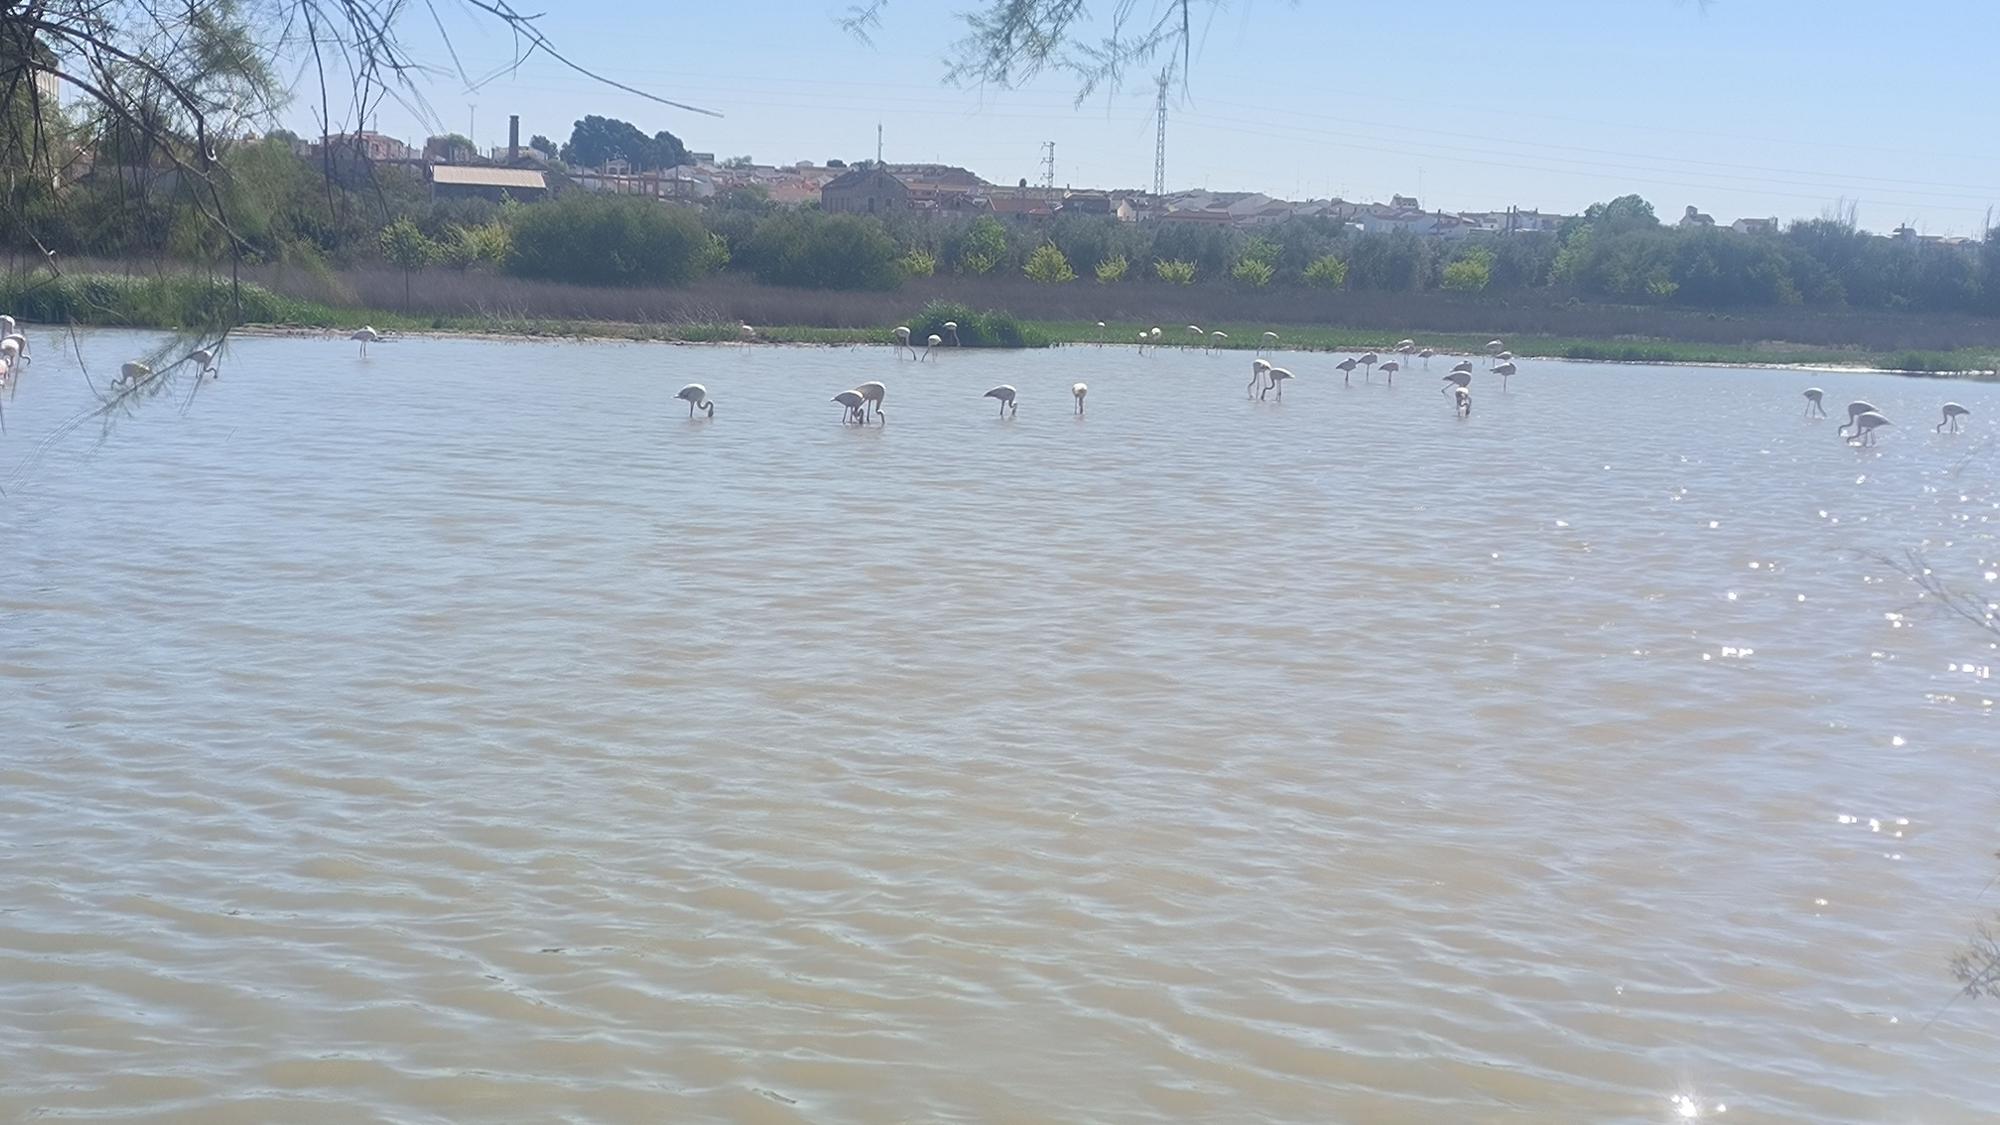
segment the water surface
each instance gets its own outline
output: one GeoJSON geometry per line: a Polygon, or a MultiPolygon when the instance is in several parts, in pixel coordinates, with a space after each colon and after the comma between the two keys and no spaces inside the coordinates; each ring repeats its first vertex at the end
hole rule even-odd
{"type": "Polygon", "coordinates": [[[1299,375],[1282,403],[1246,401],[1247,357],[1084,348],[896,362],[888,351],[402,341],[359,357],[346,341],[241,339],[184,415],[170,403],[30,449],[88,402],[78,356],[98,379],[153,338],[88,332],[65,352],[41,340],[0,452],[0,1115],[205,1121],[1671,1120],[1686,1106],[1731,1120],[1972,1121],[2000,1111],[2000,1008],[1951,998],[1946,957],[1995,908],[1995,647],[1969,625],[1935,616],[1879,556],[1923,547],[1940,576],[1992,599],[2000,387],[1860,375],[1527,363],[1506,394],[1482,377],[1471,418],[1456,419],[1430,371],[1344,388],[1329,356],[1282,356],[1299,375]],[[1862,452],[1798,416],[1803,386],[1871,400],[1900,425],[1862,452]],[[889,384],[887,425],[844,429],[829,395],[868,378],[889,384]],[[1929,433],[1946,397],[1975,410],[1964,436],[1929,433]],[[1019,418],[1003,423],[980,393],[1001,381],[1021,388],[1019,418]],[[719,407],[691,423],[673,391],[701,380],[719,407]]]}

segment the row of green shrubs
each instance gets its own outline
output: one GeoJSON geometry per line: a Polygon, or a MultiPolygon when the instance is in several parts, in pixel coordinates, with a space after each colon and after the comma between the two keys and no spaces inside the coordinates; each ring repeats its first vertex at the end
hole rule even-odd
{"type": "Polygon", "coordinates": [[[340,320],[334,310],[324,305],[283,296],[257,285],[234,285],[224,280],[184,276],[127,277],[83,274],[54,276],[42,275],[0,277],[0,308],[28,322],[121,326],[186,327],[249,323],[331,326],[340,320]]]}

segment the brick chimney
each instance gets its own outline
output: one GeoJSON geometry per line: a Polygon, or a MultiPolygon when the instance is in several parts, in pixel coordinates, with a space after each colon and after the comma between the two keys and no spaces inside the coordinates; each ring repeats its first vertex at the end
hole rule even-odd
{"type": "Polygon", "coordinates": [[[510,165],[519,162],[519,115],[509,115],[509,134],[508,161],[510,165]]]}

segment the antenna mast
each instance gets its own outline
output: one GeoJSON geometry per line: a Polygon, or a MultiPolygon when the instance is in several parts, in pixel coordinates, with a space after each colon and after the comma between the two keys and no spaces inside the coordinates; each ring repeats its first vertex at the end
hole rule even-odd
{"type": "Polygon", "coordinates": [[[1053,191],[1055,184],[1055,141],[1043,141],[1042,178],[1042,185],[1046,190],[1053,191]]]}
{"type": "Polygon", "coordinates": [[[1165,191],[1166,131],[1167,127],[1169,74],[1163,71],[1158,80],[1156,150],[1153,191],[1155,196],[1163,196],[1165,191]]]}

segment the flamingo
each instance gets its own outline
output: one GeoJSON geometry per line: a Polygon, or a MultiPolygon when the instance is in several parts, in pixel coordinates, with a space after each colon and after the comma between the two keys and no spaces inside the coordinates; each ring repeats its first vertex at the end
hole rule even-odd
{"type": "Polygon", "coordinates": [[[1504,342],[1496,339],[1488,342],[1486,346],[1487,353],[1496,355],[1505,348],[1504,342]]]}
{"type": "Polygon", "coordinates": [[[740,334],[745,343],[755,339],[756,335],[756,329],[746,323],[740,323],[739,328],[740,334]]]}
{"type": "Polygon", "coordinates": [[[1076,403],[1076,415],[1080,417],[1085,413],[1085,399],[1089,390],[1085,383],[1079,382],[1074,384],[1071,389],[1076,403]]]}
{"type": "Polygon", "coordinates": [[[1142,330],[1137,334],[1138,348],[1139,354],[1143,355],[1145,347],[1149,339],[1148,333],[1142,330]]]}
{"type": "Polygon", "coordinates": [[[1856,418],[1865,413],[1877,412],[1877,408],[1873,404],[1860,400],[1850,402],[1847,406],[1848,421],[1837,428],[1837,434],[1844,436],[1846,430],[1853,427],[1859,432],[1856,426],[1856,418]]]}
{"type": "Polygon", "coordinates": [[[22,356],[22,350],[19,336],[10,336],[0,339],[0,364],[4,364],[9,369],[21,364],[22,356]]]}
{"type": "Polygon", "coordinates": [[[948,345],[954,347],[959,346],[958,325],[956,321],[946,321],[943,325],[948,345]]]}
{"type": "Polygon", "coordinates": [[[861,424],[864,399],[857,391],[842,391],[830,400],[844,407],[843,426],[850,423],[861,424]]]}
{"type": "Polygon", "coordinates": [[[1878,428],[1893,425],[1888,419],[1879,413],[1871,410],[1860,414],[1854,419],[1855,432],[1854,437],[1862,446],[1872,446],[1875,442],[1875,432],[1878,428]]]}
{"type": "Polygon", "coordinates": [[[1274,347],[1279,339],[1279,335],[1274,331],[1266,331],[1262,332],[1262,338],[1263,342],[1260,348],[1260,352],[1265,349],[1274,347]]]}
{"type": "Polygon", "coordinates": [[[919,356],[919,360],[929,358],[931,350],[942,343],[941,337],[936,334],[930,334],[927,339],[927,346],[923,354],[919,356]]]}
{"type": "Polygon", "coordinates": [[[1162,329],[1157,325],[1150,328],[1150,338],[1156,343],[1162,338],[1162,329]]]}
{"type": "Polygon", "coordinates": [[[1510,351],[1503,350],[1495,355],[1494,358],[1502,362],[1510,362],[1515,358],[1514,354],[1510,351]]]}
{"type": "Polygon", "coordinates": [[[1400,354],[1407,355],[1412,354],[1416,349],[1416,344],[1414,340],[1409,338],[1405,338],[1396,345],[1395,351],[1400,354]]]}
{"type": "MultiPolygon", "coordinates": [[[[1282,400],[1283,394],[1282,388],[1284,382],[1293,379],[1294,375],[1287,369],[1280,367],[1274,367],[1268,372],[1269,382],[1264,391],[1277,390],[1277,399],[1282,400]]],[[[1260,401],[1265,397],[1261,391],[1258,397],[1260,401]]]]}
{"type": "Polygon", "coordinates": [[[216,363],[216,353],[210,349],[196,349],[190,353],[188,358],[197,364],[197,378],[212,376],[219,379],[219,369],[216,363]]]}
{"type": "Polygon", "coordinates": [[[1222,346],[1228,339],[1228,335],[1222,331],[1218,330],[1210,333],[1209,336],[1210,341],[1209,350],[1212,351],[1214,347],[1222,346]]]}
{"type": "Polygon", "coordinates": [[[1016,388],[1011,385],[1000,385],[989,390],[983,397],[998,399],[1001,417],[1005,419],[1010,413],[1017,413],[1016,388]]]}
{"type": "Polygon", "coordinates": [[[1336,369],[1341,370],[1344,376],[1344,385],[1351,386],[1351,371],[1359,364],[1355,358],[1350,357],[1334,365],[1336,369]]]}
{"type": "Polygon", "coordinates": [[[1942,406],[1942,421],[1935,429],[1955,433],[1960,431],[1960,420],[1971,413],[1968,408],[1954,402],[1948,402],[1942,406]]]}
{"type": "Polygon", "coordinates": [[[378,342],[385,337],[371,326],[365,326],[350,335],[350,339],[359,342],[359,354],[365,358],[368,344],[378,342]]]}
{"type": "Polygon", "coordinates": [[[1205,339],[1205,332],[1197,325],[1190,324],[1186,326],[1186,330],[1198,339],[1205,339]]]}
{"type": "Polygon", "coordinates": [[[1368,352],[1359,357],[1357,361],[1368,368],[1367,376],[1369,381],[1372,382],[1372,372],[1373,368],[1379,361],[1379,356],[1374,352],[1368,352]]]}
{"type": "Polygon", "coordinates": [[[908,349],[913,358],[920,358],[911,344],[911,329],[907,326],[898,326],[893,329],[896,345],[896,356],[900,360],[903,350],[908,349]]]}
{"type": "Polygon", "coordinates": [[[862,397],[864,405],[864,421],[867,416],[867,409],[871,404],[877,421],[881,421],[883,401],[886,395],[886,387],[881,382],[871,381],[858,385],[854,390],[862,397]]]}
{"type": "Polygon", "coordinates": [[[1803,395],[1806,401],[1805,417],[1825,417],[1826,413],[1823,403],[1824,391],[1820,388],[1815,387],[1804,390],[1803,395]]]}
{"type": "Polygon", "coordinates": [[[1259,389],[1266,374],[1272,370],[1272,366],[1268,361],[1261,358],[1255,358],[1252,363],[1252,378],[1246,386],[1246,398],[1249,392],[1259,389]]]}
{"type": "Polygon", "coordinates": [[[1504,362],[1491,369],[1491,373],[1500,375],[1503,380],[1503,392],[1507,385],[1507,379],[1516,373],[1516,366],[1511,362],[1504,362]]]}
{"type": "Polygon", "coordinates": [[[1445,376],[1443,381],[1445,385],[1440,391],[1447,396],[1452,394],[1454,389],[1463,391],[1467,389],[1472,378],[1472,372],[1468,370],[1455,370],[1445,376]]]}
{"type": "Polygon", "coordinates": [[[1435,350],[1430,347],[1426,346],[1419,349],[1417,353],[1418,357],[1425,361],[1425,367],[1428,368],[1428,360],[1435,354],[1435,350]]]}
{"type": "Polygon", "coordinates": [[[1394,374],[1401,369],[1401,365],[1399,361],[1391,360],[1381,364],[1382,369],[1388,377],[1388,382],[1392,387],[1394,374]]]}
{"type": "Polygon", "coordinates": [[[149,365],[136,361],[130,361],[121,365],[119,378],[113,388],[133,388],[153,376],[153,370],[149,365]]]}
{"type": "Polygon", "coordinates": [[[1457,414],[1461,417],[1470,417],[1472,402],[1470,392],[1465,386],[1454,387],[1455,406],[1457,414]]]}
{"type": "Polygon", "coordinates": [[[0,314],[0,336],[9,336],[17,334],[17,322],[13,316],[6,314],[0,314]]]}
{"type": "Polygon", "coordinates": [[[685,386],[677,392],[676,398],[685,401],[689,404],[689,418],[692,419],[697,408],[704,409],[708,417],[713,418],[714,404],[703,384],[693,383],[685,386]]]}

